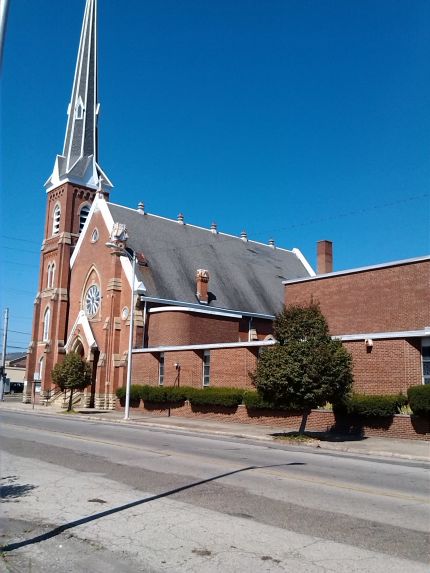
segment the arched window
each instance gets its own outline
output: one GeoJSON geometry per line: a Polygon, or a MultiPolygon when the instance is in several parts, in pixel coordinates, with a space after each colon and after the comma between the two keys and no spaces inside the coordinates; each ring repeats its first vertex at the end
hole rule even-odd
{"type": "Polygon", "coordinates": [[[54,287],[55,266],[54,262],[48,264],[47,271],[47,288],[49,289],[54,287]]]}
{"type": "MultiPolygon", "coordinates": [[[[39,361],[39,370],[38,374],[39,376],[37,380],[41,381],[43,376],[43,369],[44,361],[44,357],[42,356],[39,361]]],[[[36,381],[36,376],[35,379],[36,381]]]]}
{"type": "Polygon", "coordinates": [[[88,216],[90,210],[90,206],[88,204],[84,204],[80,210],[79,228],[79,232],[81,232],[84,226],[88,216]]]}
{"type": "Polygon", "coordinates": [[[48,289],[51,288],[51,263],[49,263],[47,267],[47,287],[48,289]]]}
{"type": "Polygon", "coordinates": [[[49,337],[50,317],[50,308],[48,307],[45,311],[44,315],[43,326],[43,340],[44,342],[49,341],[49,337]]]}
{"type": "Polygon", "coordinates": [[[61,211],[60,206],[61,205],[57,204],[54,209],[53,214],[53,221],[52,234],[55,235],[59,233],[60,225],[61,211]]]}
{"type": "Polygon", "coordinates": [[[55,263],[52,263],[51,268],[51,277],[50,288],[52,288],[54,287],[55,271],[55,263]]]}

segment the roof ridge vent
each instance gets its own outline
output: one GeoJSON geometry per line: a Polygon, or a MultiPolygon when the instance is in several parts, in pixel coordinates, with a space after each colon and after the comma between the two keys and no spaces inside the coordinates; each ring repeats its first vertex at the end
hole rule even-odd
{"type": "Polygon", "coordinates": [[[144,203],[141,201],[140,201],[137,206],[137,210],[140,214],[144,215],[145,214],[144,203]]]}
{"type": "Polygon", "coordinates": [[[212,222],[211,225],[210,229],[213,234],[218,234],[217,225],[217,223],[216,222],[212,222]]]}
{"type": "Polygon", "coordinates": [[[240,235],[241,240],[245,242],[249,241],[247,236],[246,230],[242,230],[242,231],[240,235]]]}
{"type": "Polygon", "coordinates": [[[177,217],[177,221],[178,223],[183,225],[185,224],[184,219],[184,215],[181,213],[179,213],[177,217]]]}
{"type": "Polygon", "coordinates": [[[276,248],[275,246],[275,242],[273,238],[269,239],[268,243],[271,248],[276,248]]]}

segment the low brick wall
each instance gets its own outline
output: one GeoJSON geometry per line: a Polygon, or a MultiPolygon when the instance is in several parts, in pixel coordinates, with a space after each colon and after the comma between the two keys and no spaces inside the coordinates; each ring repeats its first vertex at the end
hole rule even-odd
{"type": "MultiPolygon", "coordinates": [[[[367,436],[430,440],[430,420],[408,415],[396,415],[391,418],[362,418],[355,416],[335,416],[332,411],[324,410],[313,410],[307,420],[306,431],[330,431],[345,435],[349,434],[367,436]]],[[[242,405],[233,408],[218,406],[203,406],[193,407],[187,402],[179,406],[173,406],[169,409],[163,405],[149,404],[145,405],[141,401],[139,406],[132,409],[156,416],[172,416],[213,420],[218,421],[266,425],[283,429],[300,428],[301,414],[293,412],[271,410],[249,409],[242,405]]],[[[123,410],[118,400],[116,409],[123,410]]]]}

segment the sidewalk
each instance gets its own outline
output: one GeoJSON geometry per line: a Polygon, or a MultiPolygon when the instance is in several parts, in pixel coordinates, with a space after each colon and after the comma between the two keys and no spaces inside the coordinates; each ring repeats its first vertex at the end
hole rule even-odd
{"type": "MultiPolygon", "coordinates": [[[[127,424],[136,427],[141,426],[185,432],[238,438],[270,442],[277,441],[274,435],[279,435],[280,428],[276,427],[246,424],[199,419],[189,419],[184,417],[149,415],[142,412],[131,412],[131,418],[127,421],[123,419],[123,412],[88,409],[80,409],[73,417],[95,421],[127,424]]],[[[309,443],[298,442],[297,444],[287,441],[282,442],[286,445],[294,447],[307,447],[368,456],[384,457],[430,462],[430,441],[371,437],[356,440],[352,437],[334,436],[327,440],[316,440],[309,443]]],[[[0,402],[0,412],[3,410],[30,413],[37,415],[51,415],[64,416],[64,411],[36,404],[33,409],[32,405],[6,399],[4,402],[0,402]]],[[[296,431],[297,428],[284,428],[285,432],[296,431]]]]}

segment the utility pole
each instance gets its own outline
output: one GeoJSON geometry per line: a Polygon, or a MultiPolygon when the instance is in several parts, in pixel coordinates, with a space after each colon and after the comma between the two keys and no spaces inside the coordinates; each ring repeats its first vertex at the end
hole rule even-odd
{"type": "Polygon", "coordinates": [[[4,326],[3,335],[2,358],[1,370],[0,389],[0,401],[3,401],[4,397],[4,383],[6,375],[5,370],[6,354],[7,342],[8,322],[9,314],[9,310],[7,307],[4,312],[4,326]]]}

